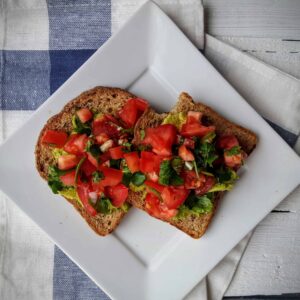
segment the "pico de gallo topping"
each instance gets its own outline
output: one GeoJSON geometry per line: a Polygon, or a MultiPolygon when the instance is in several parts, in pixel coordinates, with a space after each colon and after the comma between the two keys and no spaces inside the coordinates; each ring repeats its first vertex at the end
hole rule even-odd
{"type": "Polygon", "coordinates": [[[201,112],[190,111],[186,114],[182,112],[175,114],[170,113],[159,126],[152,128],[146,128],[140,131],[141,144],[136,146],[132,144],[135,124],[149,105],[145,100],[138,98],[128,100],[121,110],[115,115],[94,112],[87,108],[80,108],[74,115],[72,119],[72,133],[47,129],[42,137],[42,143],[52,146],[56,163],[50,166],[48,172],[48,183],[53,192],[75,200],[93,217],[98,213],[110,213],[118,209],[127,210],[129,206],[126,201],[130,189],[136,192],[143,192],[146,210],[149,214],[161,219],[184,218],[190,214],[199,215],[209,213],[213,210],[216,193],[232,189],[234,183],[238,177],[236,172],[243,163],[246,155],[242,149],[237,138],[232,134],[218,134],[215,127],[204,118],[201,112]]]}
{"type": "Polygon", "coordinates": [[[145,100],[138,98],[128,99],[120,111],[116,115],[97,113],[86,107],[77,110],[72,119],[72,132],[68,132],[52,130],[46,130],[41,138],[41,142],[52,147],[52,152],[56,162],[48,168],[48,184],[54,193],[58,193],[70,199],[77,201],[86,211],[89,215],[94,216],[100,213],[107,214],[119,209],[126,211],[130,207],[126,202],[128,194],[129,185],[141,186],[147,177],[140,171],[140,157],[132,145],[133,129],[138,119],[149,105],[145,100]]]}
{"type": "Polygon", "coordinates": [[[208,213],[213,210],[213,202],[217,192],[230,190],[237,178],[236,172],[242,164],[246,155],[240,146],[237,138],[233,135],[218,135],[215,126],[206,123],[201,112],[190,111],[186,114],[169,114],[159,127],[145,129],[142,144],[148,147],[146,151],[141,151],[139,168],[146,178],[144,185],[146,186],[145,207],[149,214],[162,219],[183,218],[190,214],[198,215],[208,213]]]}

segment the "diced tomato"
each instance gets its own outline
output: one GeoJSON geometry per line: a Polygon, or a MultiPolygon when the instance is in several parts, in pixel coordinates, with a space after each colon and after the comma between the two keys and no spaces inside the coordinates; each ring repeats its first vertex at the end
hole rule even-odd
{"type": "Polygon", "coordinates": [[[119,126],[120,125],[118,120],[113,116],[110,114],[105,114],[105,116],[106,120],[107,120],[119,126]]]}
{"type": "Polygon", "coordinates": [[[147,151],[142,151],[141,153],[140,164],[140,168],[141,172],[145,173],[149,173],[154,172],[158,173],[160,168],[161,158],[157,155],[151,152],[147,151]]]}
{"type": "Polygon", "coordinates": [[[205,176],[205,181],[203,185],[196,189],[195,190],[195,194],[199,196],[201,196],[207,193],[215,184],[215,178],[212,176],[205,176]]]}
{"type": "Polygon", "coordinates": [[[172,155],[172,145],[176,142],[177,136],[177,129],[174,125],[170,124],[165,124],[154,128],[147,128],[146,131],[146,135],[143,141],[143,144],[150,144],[152,147],[152,151],[157,154],[161,156],[168,156],[172,155]]]}
{"type": "Polygon", "coordinates": [[[168,209],[166,205],[159,200],[154,194],[149,193],[146,195],[145,202],[145,208],[148,213],[153,216],[160,219],[169,219],[173,217],[177,214],[177,210],[175,209],[168,209]]]}
{"type": "Polygon", "coordinates": [[[119,126],[107,118],[107,116],[102,117],[104,118],[94,120],[92,124],[92,131],[94,135],[94,136],[98,136],[104,133],[109,137],[112,138],[116,138],[120,135],[120,131],[118,129],[119,126]]]}
{"type": "Polygon", "coordinates": [[[140,169],[139,163],[139,159],[138,152],[131,152],[129,153],[125,153],[124,156],[126,163],[129,169],[132,173],[138,172],[140,169]]]}
{"type": "Polygon", "coordinates": [[[138,98],[132,98],[134,99],[129,99],[119,113],[120,118],[122,119],[127,126],[128,127],[133,127],[139,117],[144,111],[148,106],[148,104],[145,100],[138,98]]]}
{"type": "Polygon", "coordinates": [[[79,160],[79,159],[76,155],[70,154],[66,154],[68,155],[63,155],[58,158],[58,168],[61,170],[66,170],[70,169],[74,167],[78,164],[79,160]]]}
{"type": "Polygon", "coordinates": [[[95,137],[96,140],[98,144],[102,145],[104,143],[108,140],[110,139],[108,135],[107,134],[103,132],[104,133],[101,133],[95,137]]]}
{"type": "Polygon", "coordinates": [[[90,187],[88,183],[79,182],[77,185],[77,188],[76,188],[78,196],[80,199],[87,212],[90,216],[94,216],[98,213],[90,203],[89,201],[89,197],[90,187]]]}
{"type": "Polygon", "coordinates": [[[153,190],[152,189],[156,190],[157,192],[162,193],[164,189],[165,186],[159,184],[148,180],[147,180],[143,183],[148,187],[147,190],[148,192],[153,193],[153,190]]]}
{"type": "Polygon", "coordinates": [[[121,146],[117,146],[119,147],[115,147],[111,148],[108,150],[112,159],[119,159],[123,158],[124,152],[122,151],[123,147],[121,146]]]}
{"type": "Polygon", "coordinates": [[[119,115],[120,117],[128,127],[133,127],[137,119],[138,112],[135,103],[131,101],[127,101],[127,102],[121,110],[120,109],[119,115]]]}
{"type": "Polygon", "coordinates": [[[222,149],[230,149],[235,146],[238,146],[239,144],[238,140],[237,139],[234,135],[225,135],[220,137],[217,142],[217,146],[222,149]]]}
{"type": "Polygon", "coordinates": [[[83,108],[79,110],[76,113],[78,117],[82,123],[85,123],[90,120],[93,116],[92,112],[87,108],[83,108]]]}
{"type": "Polygon", "coordinates": [[[202,117],[202,113],[200,112],[193,111],[189,111],[187,115],[187,122],[185,123],[200,123],[202,117]]]}
{"type": "Polygon", "coordinates": [[[112,187],[108,187],[106,188],[107,196],[111,199],[112,203],[115,207],[119,207],[123,205],[128,196],[128,188],[123,184],[121,183],[117,185],[112,187]]]}
{"type": "Polygon", "coordinates": [[[235,168],[239,167],[242,163],[243,157],[242,153],[237,154],[233,155],[228,155],[225,151],[224,156],[224,160],[226,165],[231,168],[235,168]]]}
{"type": "Polygon", "coordinates": [[[97,169],[99,164],[97,159],[89,152],[85,153],[87,154],[87,157],[91,164],[93,164],[97,169]]]}
{"type": "Polygon", "coordinates": [[[191,149],[194,149],[195,147],[195,141],[193,139],[189,138],[185,138],[184,141],[183,145],[185,145],[187,147],[191,149]]]}
{"type": "Polygon", "coordinates": [[[195,122],[196,123],[187,123],[182,126],[181,131],[181,135],[183,135],[185,137],[190,137],[197,136],[202,137],[206,135],[206,134],[210,132],[215,131],[215,126],[208,126],[208,127],[195,122]]]}
{"type": "Polygon", "coordinates": [[[139,111],[144,112],[147,108],[149,105],[147,101],[141,98],[133,98],[135,99],[131,99],[127,101],[132,101],[134,102],[136,106],[139,111]]]}
{"type": "Polygon", "coordinates": [[[198,178],[196,172],[191,170],[192,171],[186,171],[182,172],[182,176],[184,180],[184,185],[186,189],[193,189],[200,188],[205,182],[205,177],[203,174],[199,174],[199,176],[198,178]]]}
{"type": "Polygon", "coordinates": [[[82,134],[80,135],[73,141],[74,145],[78,148],[78,151],[82,153],[83,152],[85,151],[87,145],[88,139],[87,135],[86,134],[82,134]]]}
{"type": "Polygon", "coordinates": [[[150,193],[149,192],[146,196],[145,201],[145,208],[148,213],[154,217],[159,218],[161,217],[160,202],[160,201],[154,194],[150,193]]]}
{"type": "Polygon", "coordinates": [[[64,185],[69,186],[75,185],[75,174],[76,172],[74,171],[72,171],[65,174],[66,175],[62,175],[61,174],[60,179],[64,185]]]}
{"type": "Polygon", "coordinates": [[[161,196],[164,202],[169,209],[177,209],[180,205],[184,203],[184,202],[187,198],[189,194],[189,190],[182,188],[177,188],[170,186],[164,188],[162,193],[161,196]]]}
{"type": "Polygon", "coordinates": [[[64,146],[64,150],[69,153],[74,154],[80,154],[84,152],[88,141],[88,138],[86,134],[72,134],[69,138],[67,142],[64,146]]]}
{"type": "Polygon", "coordinates": [[[192,152],[188,149],[187,148],[185,145],[181,145],[178,150],[178,155],[185,161],[191,161],[195,160],[195,158],[192,152]]]}
{"type": "Polygon", "coordinates": [[[57,145],[55,146],[59,148],[63,147],[66,142],[68,138],[68,137],[67,133],[61,131],[47,130],[46,130],[42,137],[41,142],[44,143],[57,145]]]}
{"type": "Polygon", "coordinates": [[[109,151],[108,151],[104,153],[99,156],[99,162],[102,164],[106,162],[111,159],[111,157],[109,151]]]}
{"type": "Polygon", "coordinates": [[[122,181],[123,173],[121,170],[113,169],[114,168],[102,167],[102,165],[99,169],[103,172],[104,176],[104,178],[101,182],[102,186],[114,186],[118,184],[122,181]]]}
{"type": "Polygon", "coordinates": [[[91,179],[91,183],[92,191],[95,191],[93,192],[97,193],[97,195],[101,196],[104,192],[104,188],[101,183],[101,181],[99,182],[93,182],[91,179]]]}
{"type": "Polygon", "coordinates": [[[84,175],[88,177],[92,175],[97,169],[97,167],[88,160],[90,159],[84,159],[86,160],[82,163],[81,167],[81,171],[85,174],[84,175]]]}

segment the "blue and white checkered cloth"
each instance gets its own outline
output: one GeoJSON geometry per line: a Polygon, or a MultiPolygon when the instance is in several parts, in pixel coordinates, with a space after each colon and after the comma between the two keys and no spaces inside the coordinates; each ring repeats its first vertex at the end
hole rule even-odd
{"type": "MultiPolygon", "coordinates": [[[[138,7],[145,0],[47,0],[31,0],[7,1],[3,0],[0,6],[0,141],[4,139],[30,116],[31,112],[37,108],[81,65],[105,42],[138,7]]],[[[0,194],[0,299],[8,300],[13,299],[71,299],[109,299],[66,255],[50,242],[43,232],[4,196],[0,194]]],[[[299,133],[300,127],[300,81],[266,65],[227,45],[207,35],[205,54],[237,90],[268,120],[274,128],[289,144],[300,151],[299,133]]],[[[228,286],[248,240],[246,239],[228,255],[188,297],[192,299],[206,299],[209,292],[211,299],[221,299],[228,286]]],[[[163,0],[158,2],[187,34],[199,48],[203,48],[204,41],[202,7],[199,0],[185,2],[178,0],[172,2],[163,0]]]]}

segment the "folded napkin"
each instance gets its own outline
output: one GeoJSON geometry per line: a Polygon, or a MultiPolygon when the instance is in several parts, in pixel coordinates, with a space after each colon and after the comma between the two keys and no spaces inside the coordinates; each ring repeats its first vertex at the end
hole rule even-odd
{"type": "MultiPolygon", "coordinates": [[[[98,48],[125,22],[145,0],[104,0],[100,1],[86,0],[71,1],[63,0],[24,0],[4,2],[0,15],[0,141],[6,138],[30,116],[32,112],[44,101],[98,48]]],[[[9,200],[0,193],[0,299],[109,299],[89,278],[54,245],[40,229],[9,200]]],[[[296,146],[300,154],[299,130],[300,126],[300,81],[267,65],[228,45],[210,36],[204,34],[204,22],[203,8],[199,0],[157,0],[156,2],[204,53],[220,72],[263,117],[267,119],[274,128],[292,147],[296,146]]],[[[185,299],[221,299],[229,285],[249,239],[250,233],[187,295],[185,299]]],[[[299,189],[293,194],[299,197],[299,189]]]]}

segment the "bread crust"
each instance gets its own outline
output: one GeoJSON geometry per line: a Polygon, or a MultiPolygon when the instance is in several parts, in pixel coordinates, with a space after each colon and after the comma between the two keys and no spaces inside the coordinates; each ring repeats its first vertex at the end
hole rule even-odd
{"type": "MultiPolygon", "coordinates": [[[[41,143],[41,138],[46,130],[62,130],[70,133],[72,129],[72,117],[78,109],[86,107],[94,111],[111,114],[116,116],[118,110],[122,108],[126,101],[131,98],[135,98],[136,96],[124,90],[118,88],[104,87],[96,87],[84,92],[77,97],[66,104],[60,113],[55,115],[49,119],[41,131],[35,148],[36,168],[43,179],[47,180],[48,176],[48,167],[56,163],[52,153],[52,148],[47,145],[41,143]]],[[[100,213],[93,217],[88,214],[83,207],[79,205],[76,201],[64,197],[68,202],[72,204],[93,230],[99,235],[104,236],[113,231],[118,225],[125,214],[125,212],[118,210],[108,215],[100,213]]]]}
{"type": "MultiPolygon", "coordinates": [[[[233,123],[224,118],[211,108],[201,103],[195,103],[190,95],[184,92],[180,94],[178,101],[175,106],[169,113],[177,113],[182,112],[186,113],[189,111],[198,111],[203,113],[203,116],[209,124],[216,126],[216,132],[219,134],[234,134],[237,138],[243,150],[249,155],[254,149],[257,143],[257,137],[252,131],[233,123]]],[[[223,196],[224,192],[218,192],[213,202],[213,208],[212,212],[198,216],[191,214],[184,219],[161,220],[167,222],[181,230],[192,237],[197,239],[201,237],[206,231],[216,211],[218,204],[223,196]]],[[[148,127],[154,127],[160,125],[167,114],[159,114],[149,107],[138,121],[135,128],[135,134],[133,142],[138,145],[141,141],[141,137],[140,132],[148,127]]],[[[134,206],[145,211],[145,202],[142,197],[142,193],[138,194],[133,192],[129,193],[128,202],[134,206]]]]}

